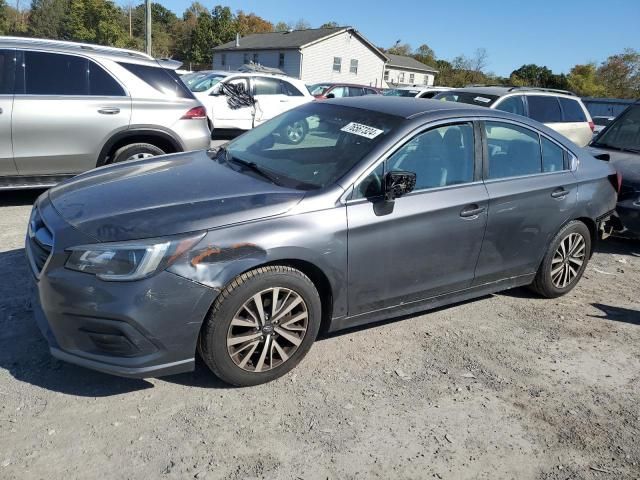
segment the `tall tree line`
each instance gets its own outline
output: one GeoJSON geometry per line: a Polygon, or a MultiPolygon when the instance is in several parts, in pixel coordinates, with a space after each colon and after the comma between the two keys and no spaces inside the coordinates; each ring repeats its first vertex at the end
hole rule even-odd
{"type": "MultiPolygon", "coordinates": [[[[570,89],[581,95],[632,98],[640,97],[640,51],[627,49],[598,63],[575,65],[568,74],[555,74],[548,67],[525,63],[504,79],[487,71],[489,55],[485,49],[479,48],[471,56],[459,55],[452,59],[439,59],[429,45],[423,44],[415,49],[399,40],[386,52],[410,56],[439,70],[435,83],[440,85],[457,87],[473,84],[525,85],[552,88],[570,89]]],[[[0,0],[0,35],[20,35],[94,43],[142,50],[144,42],[144,4],[131,0],[129,4],[118,5],[112,0],[29,0],[0,0]]],[[[275,24],[253,13],[240,10],[233,13],[229,7],[218,5],[210,10],[196,0],[179,16],[158,3],[152,3],[152,29],[153,51],[154,56],[175,58],[194,68],[210,67],[212,47],[233,40],[236,35],[312,28],[304,18],[291,22],[280,21],[275,24]]],[[[338,23],[329,21],[319,28],[337,27],[338,23]]]]}

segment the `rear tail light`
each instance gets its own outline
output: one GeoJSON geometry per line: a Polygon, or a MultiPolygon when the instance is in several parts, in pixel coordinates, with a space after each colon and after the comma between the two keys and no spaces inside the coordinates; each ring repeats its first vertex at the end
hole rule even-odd
{"type": "Polygon", "coordinates": [[[204,107],[203,106],[199,106],[191,109],[184,114],[181,118],[182,119],[205,119],[206,117],[206,111],[204,107]]]}
{"type": "Polygon", "coordinates": [[[608,176],[609,180],[616,191],[616,192],[619,196],[622,186],[622,177],[620,173],[621,172],[615,172],[617,173],[608,176]]]}
{"type": "Polygon", "coordinates": [[[590,128],[593,133],[595,129],[595,125],[593,121],[589,121],[588,123],[590,128]]]}

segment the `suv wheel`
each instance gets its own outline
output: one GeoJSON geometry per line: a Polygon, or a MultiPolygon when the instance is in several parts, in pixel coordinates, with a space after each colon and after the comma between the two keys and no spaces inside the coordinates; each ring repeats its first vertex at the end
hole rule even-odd
{"type": "Polygon", "coordinates": [[[128,145],[122,147],[116,151],[111,162],[112,163],[117,163],[125,161],[138,160],[165,154],[163,150],[156,146],[148,143],[137,143],[128,145]]]}
{"type": "Polygon", "coordinates": [[[574,288],[585,271],[591,252],[591,236],[589,230],[585,224],[579,221],[571,221],[560,230],[551,243],[541,265],[531,286],[537,293],[548,298],[554,298],[565,294],[574,288]]]}
{"type": "Polygon", "coordinates": [[[308,352],[317,335],[321,320],[321,302],[315,286],[307,276],[295,269],[283,266],[269,266],[250,271],[238,277],[220,293],[203,326],[198,343],[199,353],[206,364],[222,381],[239,386],[257,385],[276,379],[293,369],[308,352]]]}

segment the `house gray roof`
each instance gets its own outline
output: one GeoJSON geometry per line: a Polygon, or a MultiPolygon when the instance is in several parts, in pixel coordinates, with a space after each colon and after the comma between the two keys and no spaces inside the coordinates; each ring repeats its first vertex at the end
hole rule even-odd
{"type": "Polygon", "coordinates": [[[372,44],[355,29],[348,26],[339,27],[286,31],[251,34],[239,38],[239,46],[236,46],[236,40],[231,41],[213,48],[214,51],[272,50],[293,49],[299,49],[345,31],[349,31],[354,35],[358,37],[378,55],[386,61],[388,57],[372,44]]]}
{"type": "Polygon", "coordinates": [[[411,57],[386,53],[384,54],[389,58],[388,67],[397,67],[395,68],[414,70],[429,72],[438,73],[438,70],[423,63],[411,57]]]}

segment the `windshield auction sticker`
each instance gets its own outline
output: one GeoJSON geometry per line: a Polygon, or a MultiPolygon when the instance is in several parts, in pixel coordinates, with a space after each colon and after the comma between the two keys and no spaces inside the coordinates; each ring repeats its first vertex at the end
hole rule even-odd
{"type": "Polygon", "coordinates": [[[341,128],[341,132],[342,131],[360,136],[370,139],[372,139],[383,133],[383,130],[377,129],[376,128],[354,122],[352,122],[341,128]]]}

